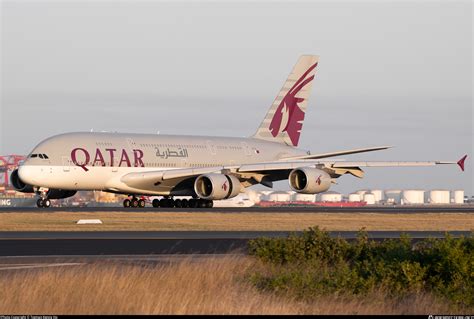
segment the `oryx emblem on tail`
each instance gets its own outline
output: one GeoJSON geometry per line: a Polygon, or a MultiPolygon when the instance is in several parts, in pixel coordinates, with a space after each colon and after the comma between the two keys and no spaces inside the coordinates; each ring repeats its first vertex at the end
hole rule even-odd
{"type": "Polygon", "coordinates": [[[256,138],[283,144],[290,146],[298,146],[299,140],[303,125],[305,115],[312,86],[319,60],[319,56],[309,55],[302,55],[297,62],[278,93],[271,106],[253,137],[256,138]]]}
{"type": "Polygon", "coordinates": [[[287,132],[293,146],[297,145],[301,131],[305,113],[298,104],[304,101],[306,99],[295,96],[299,93],[298,92],[314,79],[314,74],[308,77],[308,75],[317,65],[317,61],[303,74],[288,92],[282,100],[275,113],[269,127],[272,134],[275,138],[280,132],[287,132]]]}

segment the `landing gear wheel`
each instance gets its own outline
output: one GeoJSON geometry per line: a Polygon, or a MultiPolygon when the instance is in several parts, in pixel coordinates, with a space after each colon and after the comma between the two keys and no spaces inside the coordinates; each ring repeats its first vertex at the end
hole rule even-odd
{"type": "Polygon", "coordinates": [[[206,203],[207,201],[203,199],[198,199],[197,203],[197,207],[200,208],[206,208],[206,203]]]}
{"type": "Polygon", "coordinates": [[[208,208],[212,208],[213,206],[213,201],[211,200],[207,200],[206,203],[205,207],[208,208]]]}
{"type": "Polygon", "coordinates": [[[138,201],[138,207],[143,208],[145,208],[146,205],[145,200],[141,199],[139,200],[138,201]]]}
{"type": "Polygon", "coordinates": [[[43,199],[39,198],[41,199],[38,199],[36,203],[38,208],[42,208],[44,207],[44,203],[43,199]]]}
{"type": "Polygon", "coordinates": [[[129,199],[125,199],[123,202],[123,205],[125,208],[129,208],[131,205],[131,201],[129,199]]]}
{"type": "Polygon", "coordinates": [[[162,198],[163,199],[159,200],[159,205],[160,207],[165,208],[167,207],[166,203],[166,199],[162,198]]]}
{"type": "Polygon", "coordinates": [[[158,199],[154,199],[152,202],[152,206],[156,208],[160,207],[160,201],[158,199]]]}
{"type": "Polygon", "coordinates": [[[182,199],[181,202],[181,207],[184,208],[188,208],[188,200],[186,199],[182,199]]]}
{"type": "Polygon", "coordinates": [[[193,198],[194,199],[190,199],[188,202],[189,209],[190,208],[197,208],[197,204],[198,204],[197,200],[193,198]]]}
{"type": "Polygon", "coordinates": [[[43,207],[48,208],[51,206],[51,201],[49,199],[45,199],[44,201],[43,199],[43,207]]]}
{"type": "Polygon", "coordinates": [[[174,208],[175,204],[175,203],[173,199],[166,199],[166,203],[167,205],[166,207],[170,208],[174,208]]]}
{"type": "Polygon", "coordinates": [[[174,202],[174,206],[177,208],[182,208],[182,200],[180,199],[176,199],[174,202]]]}
{"type": "Polygon", "coordinates": [[[134,198],[131,200],[131,207],[136,208],[139,206],[139,202],[138,199],[134,198]]]}

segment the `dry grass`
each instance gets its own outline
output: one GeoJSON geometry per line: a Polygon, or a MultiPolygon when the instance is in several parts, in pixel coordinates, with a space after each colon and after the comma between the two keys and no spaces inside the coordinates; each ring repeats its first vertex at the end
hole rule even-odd
{"type": "Polygon", "coordinates": [[[364,227],[368,230],[427,230],[438,231],[461,230],[469,231],[474,229],[474,213],[421,213],[413,214],[407,213],[393,214],[371,213],[221,213],[199,212],[148,213],[134,212],[125,213],[121,212],[98,212],[82,213],[60,212],[55,213],[39,212],[37,213],[10,213],[0,214],[0,231],[99,231],[126,230],[130,231],[197,230],[215,231],[234,230],[269,230],[288,231],[303,230],[309,227],[317,225],[328,230],[358,230],[364,227]],[[102,219],[103,225],[76,225],[75,222],[80,219],[102,219]]]}
{"type": "Polygon", "coordinates": [[[394,301],[378,293],[367,297],[343,297],[333,296],[323,297],[310,303],[301,302],[285,297],[258,291],[245,280],[245,274],[256,265],[252,258],[223,257],[200,260],[188,259],[175,263],[163,264],[156,266],[130,265],[115,263],[100,263],[64,268],[51,268],[40,270],[0,271],[0,312],[14,314],[215,314],[410,314],[449,313],[449,305],[438,301],[428,295],[416,295],[401,301],[394,301]]]}

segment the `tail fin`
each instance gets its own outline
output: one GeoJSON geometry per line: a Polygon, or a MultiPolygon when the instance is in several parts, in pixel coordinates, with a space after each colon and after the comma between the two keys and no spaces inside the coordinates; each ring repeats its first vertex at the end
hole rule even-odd
{"type": "Polygon", "coordinates": [[[283,143],[292,146],[297,146],[298,144],[307,105],[307,101],[310,94],[312,85],[319,59],[319,56],[308,55],[304,55],[300,57],[279,93],[275,99],[269,110],[257,131],[253,136],[254,138],[283,143]]]}

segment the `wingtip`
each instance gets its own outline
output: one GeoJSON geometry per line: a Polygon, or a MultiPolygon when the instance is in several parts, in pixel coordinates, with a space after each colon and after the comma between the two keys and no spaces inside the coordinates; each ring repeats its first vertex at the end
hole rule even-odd
{"type": "Polygon", "coordinates": [[[465,169],[465,161],[467,157],[467,154],[463,156],[457,163],[463,172],[465,169]]]}

